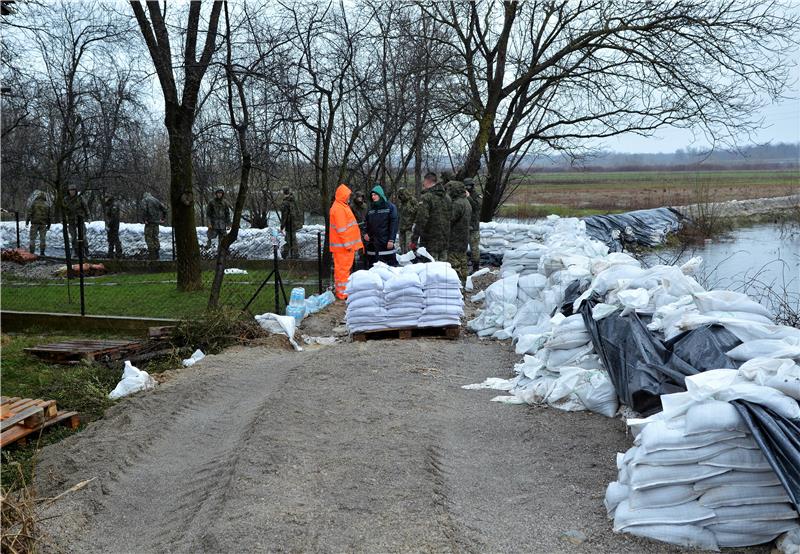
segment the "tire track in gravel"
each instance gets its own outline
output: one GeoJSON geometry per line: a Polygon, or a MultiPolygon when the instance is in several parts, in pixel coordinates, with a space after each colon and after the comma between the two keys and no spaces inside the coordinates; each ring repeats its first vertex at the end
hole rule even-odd
{"type": "Polygon", "coordinates": [[[69,551],[96,552],[134,551],[138,552],[189,551],[208,550],[212,545],[202,545],[202,531],[207,522],[217,517],[235,475],[239,452],[258,424],[263,409],[296,361],[282,352],[269,352],[259,361],[265,369],[253,367],[252,352],[245,352],[246,363],[240,364],[242,351],[229,353],[222,357],[210,356],[199,371],[187,371],[161,390],[127,399],[108,413],[106,418],[83,432],[46,450],[38,474],[56,479],[39,479],[42,490],[66,486],[85,478],[98,477],[87,490],[75,496],[70,505],[61,505],[52,512],[78,512],[98,523],[85,529],[72,529],[62,537],[56,528],[57,544],[69,551]]]}

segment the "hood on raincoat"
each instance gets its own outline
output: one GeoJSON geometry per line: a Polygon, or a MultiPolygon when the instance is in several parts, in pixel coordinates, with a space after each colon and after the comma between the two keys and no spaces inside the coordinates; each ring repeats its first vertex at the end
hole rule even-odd
{"type": "Polygon", "coordinates": [[[459,198],[465,196],[466,187],[463,182],[459,181],[449,181],[446,186],[447,190],[452,199],[459,198]]]}
{"type": "Polygon", "coordinates": [[[398,191],[397,196],[398,194],[398,199],[404,202],[411,200],[412,196],[408,189],[406,188],[400,188],[398,191]]]}
{"type": "Polygon", "coordinates": [[[384,190],[380,184],[374,184],[376,185],[372,188],[371,193],[374,193],[378,195],[384,202],[388,201],[385,193],[384,190]]]}
{"type": "Polygon", "coordinates": [[[342,203],[347,204],[349,200],[351,194],[351,190],[348,186],[344,184],[340,184],[337,188],[335,194],[335,200],[342,203]]]}

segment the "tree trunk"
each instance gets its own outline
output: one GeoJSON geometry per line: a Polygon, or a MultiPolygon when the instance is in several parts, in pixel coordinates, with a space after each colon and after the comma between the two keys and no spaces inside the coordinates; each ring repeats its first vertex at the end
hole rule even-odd
{"type": "Polygon", "coordinates": [[[509,154],[493,149],[490,145],[486,180],[480,214],[480,221],[484,222],[488,222],[492,220],[499,205],[503,190],[502,187],[503,171],[508,155],[509,154]]]}
{"type": "Polygon", "coordinates": [[[171,216],[175,239],[177,274],[177,289],[183,291],[201,290],[203,286],[200,262],[200,252],[197,240],[192,179],[192,136],[193,114],[187,110],[168,107],[168,113],[165,120],[169,138],[171,216]]]}

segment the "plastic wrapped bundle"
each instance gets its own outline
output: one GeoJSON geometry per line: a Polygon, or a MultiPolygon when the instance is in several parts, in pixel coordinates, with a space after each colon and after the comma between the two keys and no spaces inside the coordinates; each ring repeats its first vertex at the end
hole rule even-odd
{"type": "Polygon", "coordinates": [[[422,286],[424,301],[424,306],[418,322],[420,327],[435,327],[453,325],[459,325],[463,314],[463,298],[460,279],[449,263],[441,262],[414,265],[408,268],[417,272],[422,286]]]}
{"type": "Polygon", "coordinates": [[[350,277],[346,290],[348,295],[345,319],[348,331],[353,332],[387,329],[387,316],[383,293],[383,280],[377,272],[362,270],[353,273],[350,277]]]}
{"type": "Polygon", "coordinates": [[[424,295],[419,275],[415,271],[403,270],[384,283],[384,296],[387,315],[387,325],[395,328],[414,327],[418,325],[419,319],[422,314],[424,302],[424,295]]]}

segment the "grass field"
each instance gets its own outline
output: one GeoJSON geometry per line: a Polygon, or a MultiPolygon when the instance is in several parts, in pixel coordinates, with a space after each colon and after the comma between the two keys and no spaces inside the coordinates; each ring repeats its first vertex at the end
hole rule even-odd
{"type": "Polygon", "coordinates": [[[535,173],[516,176],[519,186],[501,210],[501,215],[516,217],[537,217],[544,212],[575,216],[624,211],[665,206],[675,206],[695,203],[697,198],[708,196],[714,201],[782,196],[800,192],[800,170],[775,171],[732,170],[728,171],[663,171],[535,173]]]}
{"type": "MultiPolygon", "coordinates": [[[[203,278],[206,285],[204,290],[186,293],[176,291],[175,273],[135,274],[118,274],[86,278],[85,295],[86,313],[93,315],[108,315],[177,318],[201,315],[206,309],[213,273],[204,271],[203,278]]],[[[4,274],[0,294],[0,303],[5,310],[69,313],[80,313],[78,279],[72,281],[68,292],[65,280],[27,280],[4,274]]],[[[223,305],[242,308],[252,296],[269,271],[255,270],[245,275],[225,275],[221,299],[223,305]]],[[[249,309],[254,313],[274,312],[274,287],[269,283],[262,290],[249,309]]],[[[282,274],[287,297],[295,283],[309,283],[309,277],[301,275],[282,274]]],[[[308,295],[317,292],[316,286],[307,285],[308,295]]]]}

